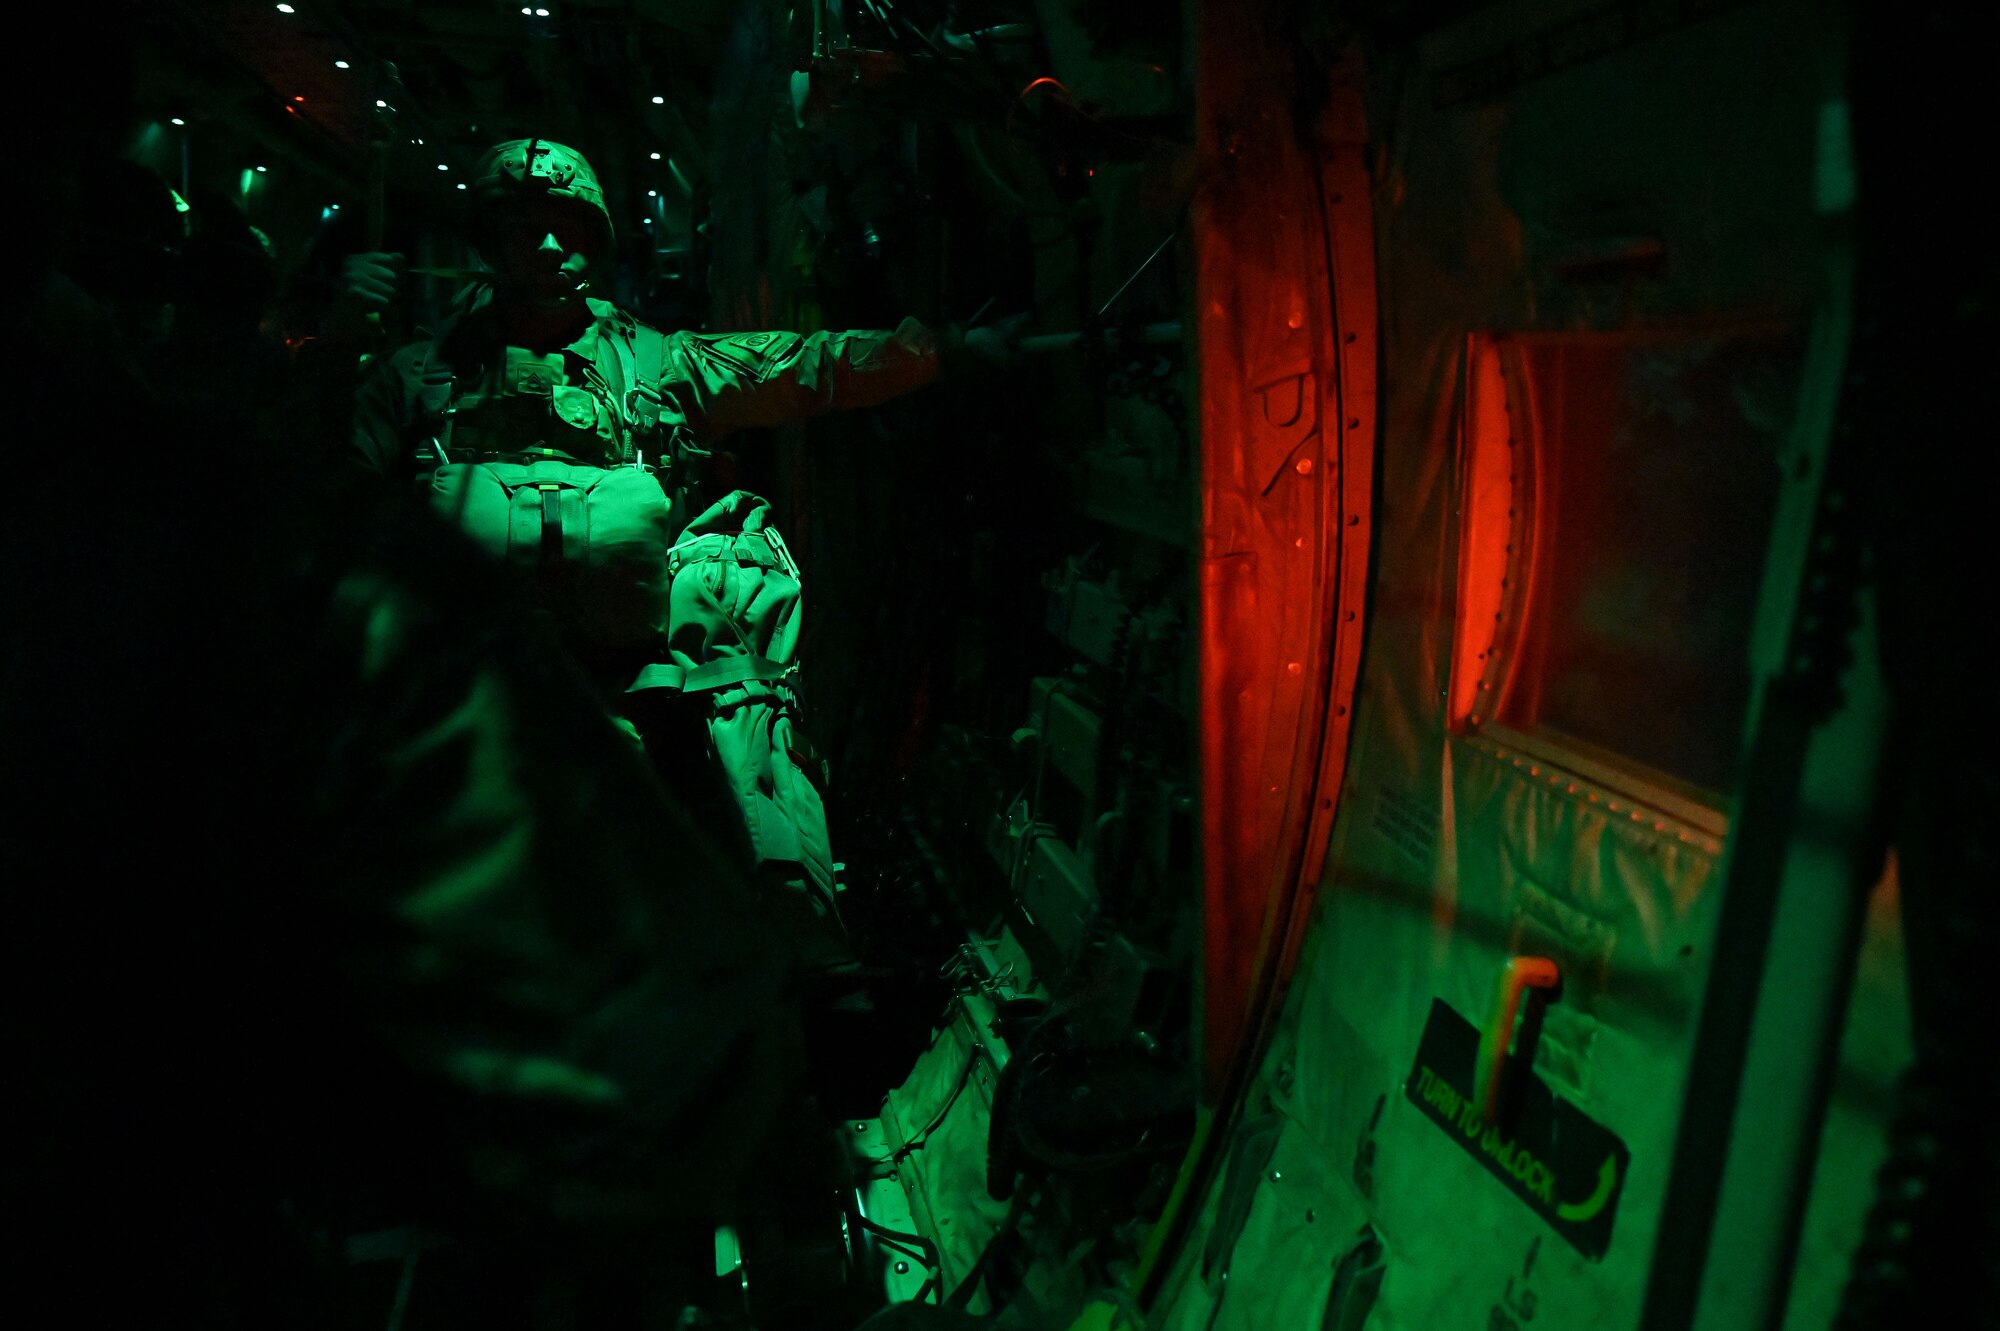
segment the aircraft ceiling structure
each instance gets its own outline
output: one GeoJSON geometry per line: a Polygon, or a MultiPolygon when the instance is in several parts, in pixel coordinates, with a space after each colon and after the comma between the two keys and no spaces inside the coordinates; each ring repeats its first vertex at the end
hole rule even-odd
{"type": "Polygon", "coordinates": [[[144,123],[136,155],[176,185],[238,192],[252,220],[275,239],[281,261],[295,259],[329,207],[359,208],[372,189],[379,150],[392,234],[446,211],[480,152],[500,139],[538,135],[574,144],[592,160],[620,212],[619,229],[640,232],[659,192],[682,191],[706,172],[705,132],[715,64],[738,8],[721,0],[528,6],[484,0],[416,4],[405,0],[173,0],[135,13],[135,112],[144,123]],[[241,173],[260,167],[262,178],[245,185],[241,173]]]}

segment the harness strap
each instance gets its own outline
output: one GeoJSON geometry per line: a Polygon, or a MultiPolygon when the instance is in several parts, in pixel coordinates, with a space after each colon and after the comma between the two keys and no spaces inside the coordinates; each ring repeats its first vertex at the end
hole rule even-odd
{"type": "Polygon", "coordinates": [[[425,342],[420,370],[419,401],[426,415],[435,417],[445,415],[449,409],[454,376],[451,366],[437,357],[437,343],[434,339],[425,342]]]}
{"type": "MultiPolygon", "coordinates": [[[[600,336],[599,354],[585,372],[614,408],[622,402],[624,410],[616,425],[619,447],[625,461],[633,460],[633,439],[638,435],[655,436],[665,409],[664,385],[668,374],[668,336],[655,330],[639,326],[620,310],[600,336]],[[610,356],[601,354],[605,343],[610,345],[610,356]]],[[[436,444],[440,463],[453,461],[448,449],[453,421],[456,380],[452,367],[436,354],[443,334],[424,343],[415,402],[425,423],[437,422],[436,444]]],[[[663,447],[662,455],[687,447],[683,431],[675,429],[673,442],[663,447]]],[[[495,383],[495,396],[506,396],[495,383]]]]}
{"type": "Polygon", "coordinates": [[[626,415],[639,424],[642,431],[650,434],[657,425],[664,406],[663,386],[666,374],[667,335],[629,323],[621,327],[619,336],[614,339],[626,387],[625,396],[626,415]]]}
{"type": "Polygon", "coordinates": [[[508,514],[509,531],[507,547],[511,561],[532,566],[541,559],[546,539],[545,530],[549,511],[543,504],[544,494],[534,486],[525,484],[515,489],[509,497],[508,514]]]}
{"type": "Polygon", "coordinates": [[[742,655],[721,658],[691,669],[668,663],[650,664],[641,668],[625,691],[629,693],[651,690],[668,690],[681,693],[713,691],[752,681],[778,682],[793,674],[797,667],[759,656],[742,655]]]}
{"type": "Polygon", "coordinates": [[[610,471],[614,467],[581,458],[559,449],[543,446],[538,446],[510,452],[487,451],[460,453],[452,461],[468,464],[504,464],[528,466],[544,462],[556,462],[596,471],[610,471]]]}
{"type": "Polygon", "coordinates": [[[438,342],[434,339],[424,344],[417,399],[425,420],[437,422],[437,432],[433,439],[440,465],[451,461],[449,445],[452,426],[454,375],[449,364],[438,359],[436,352],[438,342]]]}
{"type": "Polygon", "coordinates": [[[539,503],[541,514],[540,555],[542,562],[547,563],[562,559],[564,552],[564,517],[562,500],[569,492],[555,483],[541,483],[534,487],[539,493],[539,503]]]}

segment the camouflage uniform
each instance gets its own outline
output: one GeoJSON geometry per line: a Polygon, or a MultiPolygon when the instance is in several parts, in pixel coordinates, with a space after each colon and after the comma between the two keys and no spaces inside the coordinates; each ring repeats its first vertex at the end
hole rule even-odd
{"type": "MultiPolygon", "coordinates": [[[[876,404],[932,381],[938,368],[935,338],[913,319],[892,332],[663,334],[603,301],[589,300],[590,324],[567,347],[542,354],[504,344],[492,301],[474,308],[441,337],[404,348],[370,369],[360,389],[352,444],[363,466],[421,486],[433,507],[525,577],[634,735],[640,696],[691,696],[701,705],[741,836],[762,877],[789,885],[780,906],[818,919],[832,914],[833,871],[812,756],[797,732],[798,571],[761,498],[740,491],[697,505],[691,463],[708,443],[743,428],[775,426],[831,411],[876,404]]],[[[578,203],[610,230],[589,166],[562,146],[524,140],[494,149],[478,176],[486,194],[532,186],[578,203]]]]}

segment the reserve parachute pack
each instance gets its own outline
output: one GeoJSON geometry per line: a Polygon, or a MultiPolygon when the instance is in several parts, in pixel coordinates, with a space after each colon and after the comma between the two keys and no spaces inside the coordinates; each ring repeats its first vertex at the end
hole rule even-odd
{"type": "Polygon", "coordinates": [[[663,412],[667,335],[621,316],[601,322],[597,364],[583,385],[566,385],[560,354],[538,357],[513,351],[483,387],[462,392],[446,364],[426,352],[418,388],[418,420],[434,430],[425,487],[430,506],[497,559],[531,575],[541,600],[578,646],[649,655],[626,691],[650,699],[681,694],[704,704],[714,751],[760,874],[786,888],[784,906],[812,920],[834,922],[834,871],[821,795],[826,769],[800,732],[796,660],[801,604],[800,573],[772,520],[769,502],[744,490],[725,495],[688,522],[682,506],[693,449],[675,412],[663,412]]]}
{"type": "Polygon", "coordinates": [[[662,419],[667,336],[619,315],[599,321],[596,350],[579,384],[566,383],[562,352],[538,357],[513,349],[474,385],[462,384],[431,343],[419,364],[417,419],[432,432],[423,450],[429,470],[422,475],[430,507],[502,562],[535,575],[537,588],[572,640],[594,649],[633,649],[664,641],[669,628],[666,556],[677,534],[676,492],[685,482],[689,450],[674,423],[662,419]]]}

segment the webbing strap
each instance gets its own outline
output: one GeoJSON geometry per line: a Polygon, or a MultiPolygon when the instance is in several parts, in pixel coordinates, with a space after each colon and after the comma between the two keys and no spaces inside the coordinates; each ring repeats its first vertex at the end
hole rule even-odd
{"type": "Polygon", "coordinates": [[[440,465],[451,461],[450,438],[452,431],[452,397],[455,380],[451,366],[437,358],[437,340],[433,339],[424,344],[417,388],[417,406],[424,418],[418,424],[434,424],[436,428],[432,439],[440,465]]]}
{"type": "Polygon", "coordinates": [[[543,563],[553,562],[563,557],[562,487],[552,483],[541,483],[534,487],[538,493],[541,518],[540,545],[540,558],[543,563]]]}
{"type": "Polygon", "coordinates": [[[524,485],[514,490],[509,497],[509,521],[508,553],[512,562],[532,566],[540,561],[543,544],[545,517],[541,492],[532,485],[524,485]]]}
{"type": "Polygon", "coordinates": [[[441,418],[448,414],[455,380],[454,372],[450,364],[437,357],[438,342],[433,339],[425,342],[419,374],[418,397],[423,411],[428,417],[441,418]]]}
{"type": "Polygon", "coordinates": [[[641,668],[624,691],[628,693],[659,689],[665,689],[677,692],[682,691],[688,671],[678,665],[667,663],[653,663],[641,668]]]}
{"type": "Polygon", "coordinates": [[[759,656],[742,655],[721,658],[690,670],[673,664],[659,663],[648,665],[639,670],[626,692],[660,689],[668,689],[685,693],[712,691],[751,681],[779,681],[791,675],[796,667],[759,656]]]}
{"type": "Polygon", "coordinates": [[[652,329],[631,325],[615,342],[625,372],[626,388],[625,399],[628,413],[642,430],[650,432],[657,424],[663,408],[663,387],[666,370],[666,335],[652,329]]]}
{"type": "Polygon", "coordinates": [[[778,681],[793,673],[793,666],[763,657],[746,655],[723,658],[703,665],[688,673],[685,688],[689,691],[718,689],[753,680],[778,681]]]}
{"type": "MultiPolygon", "coordinates": [[[[565,486],[554,496],[558,502],[562,555],[565,559],[580,563],[588,561],[590,546],[590,511],[585,502],[585,491],[573,486],[565,486]]],[[[552,497],[545,491],[544,504],[552,497]]]]}

